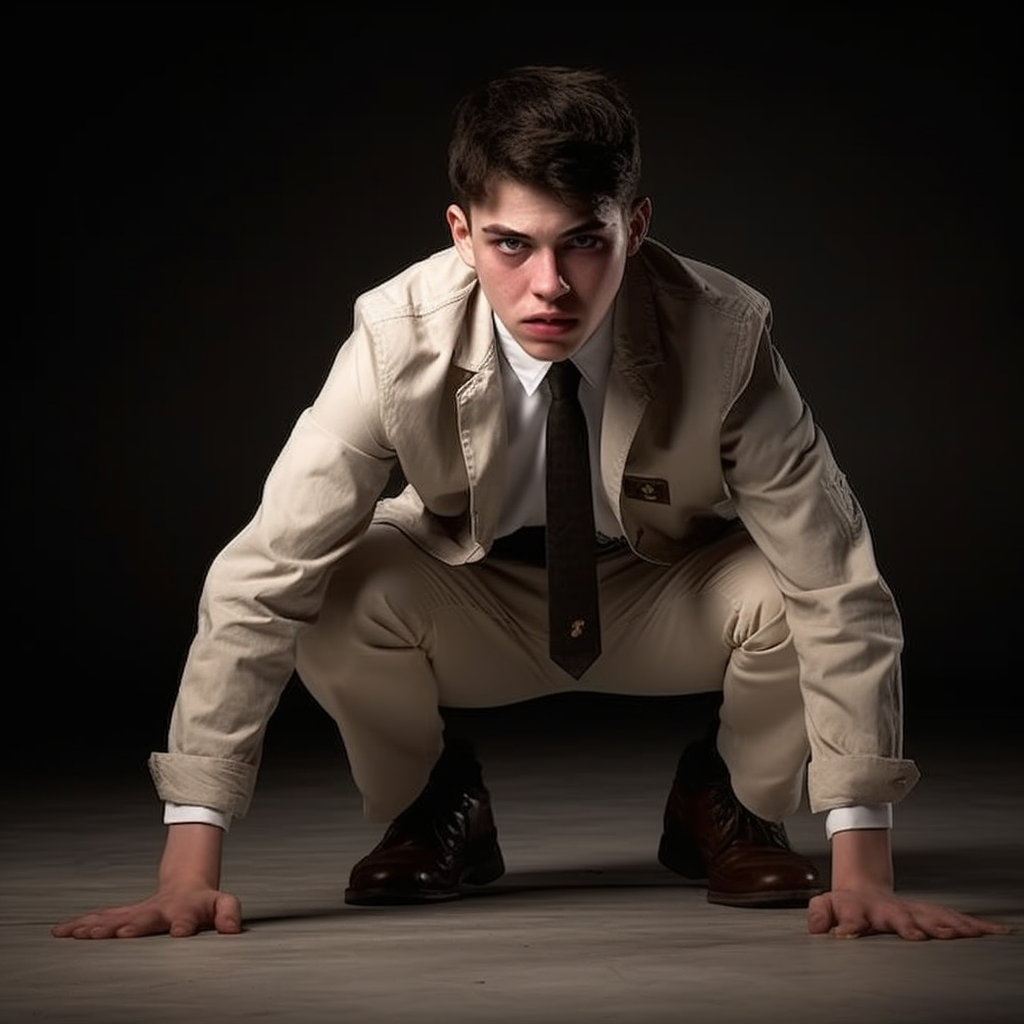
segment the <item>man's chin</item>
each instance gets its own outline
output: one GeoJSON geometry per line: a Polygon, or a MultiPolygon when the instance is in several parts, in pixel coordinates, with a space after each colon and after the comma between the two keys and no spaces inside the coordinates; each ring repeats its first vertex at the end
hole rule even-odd
{"type": "Polygon", "coordinates": [[[579,338],[575,337],[555,340],[540,340],[533,338],[516,338],[519,344],[527,354],[538,360],[553,362],[563,360],[573,355],[580,346],[579,338]]]}

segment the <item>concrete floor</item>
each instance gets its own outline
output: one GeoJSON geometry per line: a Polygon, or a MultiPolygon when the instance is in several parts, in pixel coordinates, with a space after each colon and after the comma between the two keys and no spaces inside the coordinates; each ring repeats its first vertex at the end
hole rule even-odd
{"type": "MultiPolygon", "coordinates": [[[[252,811],[229,835],[224,885],[242,900],[246,929],[242,935],[90,942],[51,939],[49,925],[95,907],[136,899],[149,891],[163,839],[158,807],[145,774],[135,766],[54,779],[9,776],[3,797],[0,957],[0,1021],[126,1024],[236,1021],[335,1022],[590,1022],[722,1022],[818,1020],[832,1024],[1019,1021],[1024,1004],[1024,806],[1020,749],[977,737],[953,753],[944,727],[919,728],[907,748],[923,769],[923,782],[896,814],[897,870],[903,892],[1009,923],[1017,929],[1010,936],[912,944],[887,935],[847,941],[806,934],[803,910],[740,910],[709,905],[702,888],[660,868],[655,857],[662,805],[682,739],[678,723],[654,710],[624,732],[621,714],[578,719],[574,743],[566,746],[563,722],[504,711],[460,714],[449,727],[475,739],[492,793],[508,875],[460,902],[425,908],[353,908],[341,903],[349,867],[378,840],[381,828],[363,822],[340,745],[269,743],[252,811]]],[[[788,824],[793,844],[828,869],[821,820],[804,811],[788,824]]]]}

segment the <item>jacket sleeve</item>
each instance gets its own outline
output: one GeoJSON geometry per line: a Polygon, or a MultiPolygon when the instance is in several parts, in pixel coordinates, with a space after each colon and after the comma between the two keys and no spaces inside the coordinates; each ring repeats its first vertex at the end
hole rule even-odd
{"type": "Polygon", "coordinates": [[[356,329],[341,349],[315,404],[302,412],[267,477],[256,514],[214,559],[205,580],[199,603],[197,629],[187,657],[171,718],[167,752],[152,753],[149,766],[160,797],[171,802],[211,807],[239,818],[246,812],[253,793],[266,726],[294,670],[296,637],[301,629],[317,617],[331,570],[365,531],[395,462],[381,417],[376,353],[368,332],[361,326],[357,308],[356,329]]]}
{"type": "Polygon", "coordinates": [[[725,414],[722,426],[723,470],[740,518],[767,559],[784,599],[798,657],[811,757],[808,767],[808,797],[813,812],[846,805],[897,802],[917,783],[917,766],[902,757],[902,626],[894,598],[878,570],[867,522],[858,500],[772,342],[768,325],[761,331],[748,376],[725,414]]]}

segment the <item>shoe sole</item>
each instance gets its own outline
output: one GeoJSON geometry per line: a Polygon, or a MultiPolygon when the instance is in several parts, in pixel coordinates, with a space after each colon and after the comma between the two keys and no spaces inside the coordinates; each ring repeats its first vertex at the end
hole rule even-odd
{"type": "Polygon", "coordinates": [[[380,887],[364,889],[347,888],[343,897],[346,904],[364,906],[368,905],[387,906],[429,904],[454,900],[463,896],[463,885],[482,886],[499,879],[505,872],[505,866],[500,849],[495,848],[483,861],[470,866],[463,873],[456,887],[443,889],[380,887]]]}
{"type": "Polygon", "coordinates": [[[763,892],[743,893],[725,893],[708,890],[707,901],[710,903],[747,909],[756,908],[797,908],[806,907],[812,898],[825,892],[824,887],[811,890],[796,890],[767,893],[763,892]]]}

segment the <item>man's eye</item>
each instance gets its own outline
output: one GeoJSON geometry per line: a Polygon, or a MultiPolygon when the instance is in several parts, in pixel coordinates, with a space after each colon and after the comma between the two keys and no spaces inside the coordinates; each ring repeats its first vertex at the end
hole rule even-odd
{"type": "Polygon", "coordinates": [[[589,235],[582,235],[580,236],[575,236],[570,239],[570,247],[577,249],[588,249],[593,248],[599,245],[601,240],[595,236],[589,235]]]}
{"type": "Polygon", "coordinates": [[[514,238],[504,238],[497,241],[497,246],[500,251],[508,253],[517,253],[521,251],[524,245],[522,240],[514,238]]]}

